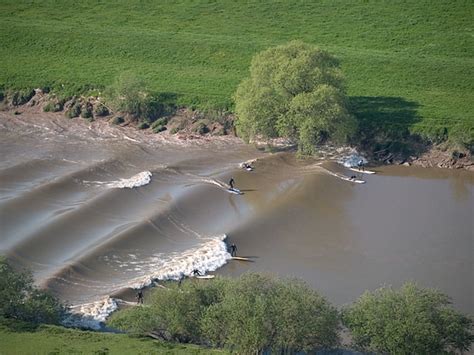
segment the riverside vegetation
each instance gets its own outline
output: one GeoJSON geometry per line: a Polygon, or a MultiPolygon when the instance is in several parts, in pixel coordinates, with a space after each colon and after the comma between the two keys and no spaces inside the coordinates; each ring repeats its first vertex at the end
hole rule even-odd
{"type": "Polygon", "coordinates": [[[435,290],[421,288],[410,282],[398,290],[384,288],[371,292],[367,292],[352,304],[339,311],[315,291],[300,280],[280,280],[267,275],[248,273],[236,279],[218,278],[212,281],[188,280],[180,285],[171,281],[166,283],[164,288],[156,288],[149,293],[143,305],[118,311],[108,320],[108,326],[125,331],[129,334],[108,334],[62,328],[57,326],[66,314],[66,309],[53,296],[32,286],[31,273],[14,271],[5,259],[0,258],[0,343],[5,353],[26,352],[78,352],[123,353],[175,352],[192,353],[211,352],[210,346],[217,351],[228,351],[242,353],[254,353],[269,350],[287,353],[333,348],[339,345],[341,322],[352,332],[355,348],[369,351],[407,354],[412,353],[438,353],[469,350],[474,339],[472,319],[452,309],[447,296],[435,290]]]}
{"type": "MultiPolygon", "coordinates": [[[[140,98],[147,105],[138,107],[141,115],[150,115],[152,122],[170,107],[189,107],[206,111],[231,112],[235,110],[233,96],[238,85],[247,76],[251,58],[259,52],[296,39],[316,45],[338,57],[347,79],[348,108],[355,118],[359,127],[354,136],[359,145],[368,150],[378,151],[382,149],[410,154],[416,144],[417,135],[429,143],[447,142],[451,145],[473,149],[474,123],[470,104],[473,100],[472,68],[473,40],[470,23],[473,11],[472,3],[461,1],[424,1],[404,3],[330,2],[315,3],[263,2],[243,5],[230,1],[181,1],[177,3],[132,1],[119,2],[111,6],[105,2],[46,1],[41,3],[6,0],[0,4],[0,21],[2,25],[0,55],[0,86],[16,105],[25,102],[33,88],[45,88],[61,98],[83,95],[98,95],[120,82],[123,72],[131,72],[148,87],[150,94],[140,98]]],[[[165,129],[162,123],[152,128],[158,131],[165,129]]],[[[86,111],[85,117],[90,119],[90,111],[86,111]]],[[[71,113],[77,114],[77,106],[71,113]]]]}

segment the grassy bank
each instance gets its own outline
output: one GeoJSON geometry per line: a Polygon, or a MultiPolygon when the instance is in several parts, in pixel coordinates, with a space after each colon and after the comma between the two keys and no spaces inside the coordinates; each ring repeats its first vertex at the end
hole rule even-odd
{"type": "Polygon", "coordinates": [[[4,355],[15,354],[63,354],[67,353],[82,354],[193,354],[224,354],[224,351],[207,349],[192,345],[177,344],[161,342],[148,338],[131,337],[125,334],[100,333],[70,329],[56,326],[40,326],[36,328],[14,321],[0,320],[0,354],[4,355]]]}
{"type": "Polygon", "coordinates": [[[0,42],[0,85],[10,88],[53,86],[72,93],[89,88],[105,88],[123,71],[132,71],[146,79],[153,90],[174,94],[179,105],[203,107],[232,107],[232,95],[241,79],[246,76],[251,57],[263,49],[295,39],[318,45],[339,57],[348,80],[348,90],[354,110],[363,124],[395,131],[406,128],[438,140],[447,139],[468,143],[474,141],[474,122],[470,103],[474,101],[473,68],[473,31],[470,22],[474,14],[474,6],[466,1],[370,2],[324,1],[320,3],[291,1],[243,3],[228,1],[181,1],[177,2],[125,1],[112,4],[106,1],[62,2],[46,1],[38,2],[5,0],[0,3],[0,42]]]}

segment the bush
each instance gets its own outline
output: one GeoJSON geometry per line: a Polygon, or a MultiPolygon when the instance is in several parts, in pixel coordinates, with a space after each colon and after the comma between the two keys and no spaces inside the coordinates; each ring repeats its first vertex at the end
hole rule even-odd
{"type": "Polygon", "coordinates": [[[119,116],[116,116],[112,118],[111,123],[117,125],[124,123],[124,121],[123,117],[119,116]]]}
{"type": "Polygon", "coordinates": [[[179,127],[175,127],[170,130],[170,134],[175,134],[179,132],[180,131],[179,127]]]}
{"type": "Polygon", "coordinates": [[[343,77],[338,61],[325,51],[299,41],[294,41],[285,45],[274,47],[262,52],[253,58],[250,70],[250,77],[241,82],[235,94],[237,119],[236,124],[240,136],[247,140],[260,134],[266,137],[288,137],[297,140],[300,152],[307,154],[315,153],[315,145],[328,139],[345,143],[356,130],[356,120],[348,113],[343,77]]]}
{"type": "Polygon", "coordinates": [[[79,102],[75,102],[65,113],[65,115],[69,118],[73,118],[78,117],[81,113],[81,105],[79,102]]]}
{"type": "Polygon", "coordinates": [[[31,89],[25,89],[21,90],[15,91],[10,94],[11,98],[10,99],[12,104],[16,106],[21,105],[26,103],[35,95],[35,91],[31,89]]]}
{"type": "Polygon", "coordinates": [[[106,95],[118,111],[122,111],[128,113],[138,119],[146,121],[150,123],[156,120],[159,117],[171,113],[175,108],[173,101],[175,97],[168,94],[153,94],[148,88],[144,80],[133,74],[126,73],[119,76],[112,86],[108,88],[106,95]]]}
{"type": "Polygon", "coordinates": [[[168,123],[168,119],[164,117],[156,120],[151,126],[152,129],[154,133],[159,133],[166,130],[167,129],[166,124],[168,123]]]}
{"type": "Polygon", "coordinates": [[[65,309],[55,297],[42,290],[36,289],[33,285],[33,280],[30,272],[15,272],[5,258],[0,257],[0,317],[12,318],[33,323],[43,323],[58,324],[65,311],[65,309]]]}
{"type": "Polygon", "coordinates": [[[113,313],[108,321],[108,325],[114,328],[121,330],[126,331],[134,335],[142,335],[147,333],[155,329],[160,329],[160,323],[158,319],[148,308],[142,307],[134,307],[136,308],[125,309],[122,311],[113,313]]]}
{"type": "Polygon", "coordinates": [[[148,129],[150,127],[148,123],[144,122],[142,122],[138,124],[137,128],[140,129],[148,129]]]}
{"type": "Polygon", "coordinates": [[[58,112],[63,110],[64,106],[64,102],[60,101],[58,102],[49,102],[43,107],[43,111],[46,112],[58,112]]]}
{"type": "Polygon", "coordinates": [[[108,108],[104,105],[100,103],[95,107],[94,112],[94,114],[99,117],[106,116],[110,113],[109,112],[108,108]]]}
{"type": "Polygon", "coordinates": [[[375,352],[409,354],[436,354],[448,351],[467,351],[474,340],[472,332],[473,321],[449,307],[450,302],[447,296],[435,290],[419,288],[416,284],[406,283],[399,291],[391,288],[382,288],[372,292],[367,292],[363,295],[351,306],[343,311],[343,320],[352,333],[355,344],[361,348],[375,352]]]}
{"type": "Polygon", "coordinates": [[[271,277],[257,274],[246,274],[237,279],[218,278],[211,282],[187,281],[180,287],[169,286],[165,289],[156,289],[148,299],[146,311],[133,309],[122,316],[118,313],[109,324],[131,332],[144,334],[151,331],[158,332],[176,341],[210,344],[220,347],[227,347],[239,353],[246,353],[270,350],[277,352],[306,350],[311,351],[320,347],[330,347],[338,344],[338,313],[327,301],[301,282],[292,280],[279,281],[271,277]]]}
{"type": "Polygon", "coordinates": [[[201,135],[203,135],[209,132],[209,129],[205,123],[201,121],[202,122],[199,122],[195,125],[194,130],[197,133],[201,135]]]}
{"type": "Polygon", "coordinates": [[[235,282],[230,282],[220,302],[216,302],[207,309],[202,322],[203,334],[215,345],[229,347],[243,353],[262,351],[271,349],[277,352],[288,351],[311,351],[320,347],[332,347],[338,343],[338,312],[313,290],[301,282],[292,280],[279,281],[267,276],[256,274],[246,274],[235,282]]]}
{"type": "Polygon", "coordinates": [[[94,120],[93,119],[93,115],[92,106],[89,104],[85,104],[81,111],[81,117],[89,120],[90,121],[94,120]]]}

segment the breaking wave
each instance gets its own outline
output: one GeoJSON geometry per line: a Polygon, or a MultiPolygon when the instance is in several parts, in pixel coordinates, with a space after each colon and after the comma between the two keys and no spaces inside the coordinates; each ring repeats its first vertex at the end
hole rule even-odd
{"type": "MultiPolygon", "coordinates": [[[[154,282],[168,280],[178,280],[185,276],[191,276],[194,269],[198,269],[203,274],[214,271],[226,264],[231,257],[227,250],[227,246],[225,242],[226,235],[213,237],[201,238],[204,243],[180,253],[162,254],[158,253],[139,259],[137,257],[125,260],[115,255],[111,257],[106,257],[106,261],[113,266],[121,268],[133,268],[139,276],[126,281],[122,284],[116,284],[114,288],[117,289],[129,288],[140,289],[149,286],[154,282]]],[[[125,301],[108,297],[102,299],[94,302],[71,306],[71,313],[73,314],[64,321],[64,325],[95,329],[100,329],[108,316],[118,308],[118,304],[125,301]]]]}

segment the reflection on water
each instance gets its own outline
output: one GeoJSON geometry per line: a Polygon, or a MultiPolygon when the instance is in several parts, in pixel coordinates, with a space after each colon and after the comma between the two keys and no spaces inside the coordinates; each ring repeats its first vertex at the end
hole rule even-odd
{"type": "MultiPolygon", "coordinates": [[[[0,248],[15,264],[31,267],[38,282],[50,288],[61,297],[74,303],[92,301],[128,286],[146,283],[153,277],[174,277],[195,267],[213,270],[228,262],[217,273],[235,276],[249,270],[303,278],[338,305],[352,301],[366,289],[373,289],[385,284],[399,285],[405,281],[414,280],[425,286],[436,287],[453,297],[456,307],[474,314],[472,261],[474,184],[473,174],[463,171],[398,167],[379,168],[376,175],[361,175],[367,184],[353,184],[328,174],[313,160],[297,160],[292,153],[263,154],[250,147],[235,143],[180,146],[154,141],[144,144],[137,135],[133,140],[120,139],[120,130],[89,136],[86,128],[57,138],[52,131],[35,130],[34,135],[24,135],[12,126],[0,132],[2,157],[0,164],[0,219],[1,227],[0,248]],[[135,188],[111,188],[111,182],[129,178],[146,170],[152,173],[151,183],[135,188]],[[222,239],[224,235],[237,244],[239,255],[254,257],[254,263],[229,261],[222,239]],[[243,195],[228,194],[224,186],[232,176],[243,195]],[[238,163],[256,157],[255,171],[249,172],[238,168],[238,163]]],[[[350,175],[354,174],[331,162],[325,168],[350,175]]]]}

